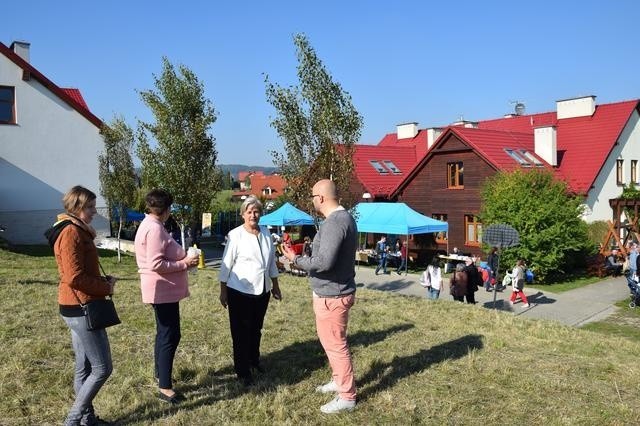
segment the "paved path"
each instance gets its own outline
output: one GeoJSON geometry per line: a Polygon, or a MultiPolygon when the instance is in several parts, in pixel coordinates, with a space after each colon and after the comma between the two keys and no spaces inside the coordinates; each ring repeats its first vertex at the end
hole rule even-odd
{"type": "MultiPolygon", "coordinates": [[[[531,307],[524,309],[519,301],[512,307],[508,302],[510,294],[510,289],[497,293],[495,308],[513,313],[524,317],[554,320],[570,326],[578,326],[605,318],[617,309],[613,304],[628,297],[629,291],[624,277],[616,277],[607,279],[581,288],[561,293],[554,293],[525,287],[525,291],[531,307]]],[[[356,267],[356,284],[360,287],[418,297],[426,297],[426,290],[419,285],[419,274],[398,275],[395,271],[385,275],[375,275],[373,267],[356,267]]],[[[476,299],[479,305],[490,309],[494,308],[493,293],[480,288],[476,294],[476,299]]],[[[206,264],[210,267],[219,268],[222,250],[209,248],[205,250],[206,256],[206,264]]],[[[448,292],[448,285],[445,283],[445,289],[441,294],[441,299],[452,300],[448,292]]]]}
{"type": "MultiPolygon", "coordinates": [[[[617,309],[613,304],[623,299],[628,298],[629,292],[624,276],[607,279],[581,288],[561,293],[556,293],[525,287],[525,293],[531,306],[524,309],[519,301],[512,307],[508,301],[511,293],[509,288],[496,294],[496,308],[526,317],[555,320],[564,324],[574,326],[579,326],[592,321],[597,321],[605,318],[617,309]]],[[[357,285],[372,289],[396,292],[400,294],[422,297],[426,297],[426,290],[419,285],[419,274],[398,275],[394,272],[386,275],[381,274],[376,276],[372,268],[361,267],[356,270],[356,279],[357,285]]],[[[479,289],[476,293],[476,300],[478,304],[490,309],[494,307],[492,292],[487,292],[483,289],[479,289]]],[[[445,291],[439,296],[445,300],[452,300],[448,292],[448,286],[445,282],[445,291]]]]}

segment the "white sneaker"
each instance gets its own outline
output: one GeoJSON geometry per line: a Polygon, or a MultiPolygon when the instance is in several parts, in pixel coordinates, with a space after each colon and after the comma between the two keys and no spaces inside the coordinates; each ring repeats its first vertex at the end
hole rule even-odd
{"type": "Polygon", "coordinates": [[[337,413],[341,411],[351,411],[355,408],[356,404],[356,400],[345,400],[338,396],[337,395],[334,399],[320,408],[321,412],[329,414],[337,413]]]}
{"type": "Polygon", "coordinates": [[[523,303],[522,308],[528,308],[530,306],[527,302],[526,304],[524,304],[523,303]]]}
{"type": "Polygon", "coordinates": [[[338,391],[338,387],[336,383],[332,380],[331,381],[323,385],[316,387],[316,392],[323,393],[339,392],[338,391]]]}

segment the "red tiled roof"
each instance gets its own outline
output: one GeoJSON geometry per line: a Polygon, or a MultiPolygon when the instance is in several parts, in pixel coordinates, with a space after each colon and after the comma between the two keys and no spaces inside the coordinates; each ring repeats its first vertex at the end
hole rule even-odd
{"type": "Polygon", "coordinates": [[[89,109],[79,89],[73,88],[61,88],[61,90],[65,92],[68,95],[76,102],[84,108],[88,110],[90,110],[89,109]]]}
{"type": "Polygon", "coordinates": [[[390,133],[384,136],[382,140],[378,144],[378,146],[385,147],[394,147],[407,148],[414,147],[417,157],[421,158],[425,156],[428,150],[427,145],[427,129],[423,129],[418,131],[417,135],[412,138],[397,139],[397,133],[390,133]]]}
{"type": "MultiPolygon", "coordinates": [[[[437,145],[445,140],[448,134],[454,133],[477,152],[483,158],[498,170],[511,170],[522,167],[505,152],[504,148],[523,149],[543,162],[545,168],[554,170],[569,186],[575,192],[585,194],[589,191],[634,110],[640,107],[640,99],[597,105],[592,116],[570,118],[558,120],[556,112],[549,112],[479,121],[476,129],[459,126],[449,126],[437,141],[437,145]],[[554,168],[535,155],[534,138],[534,128],[552,125],[556,127],[558,165],[554,168]]],[[[406,185],[413,177],[418,168],[427,161],[426,155],[405,177],[391,195],[395,194],[401,186],[406,185]]]]}
{"type": "MultiPolygon", "coordinates": [[[[482,157],[499,170],[511,171],[521,166],[505,152],[505,148],[516,150],[525,150],[542,162],[545,162],[539,156],[535,155],[534,148],[534,137],[533,133],[524,133],[508,131],[499,131],[476,128],[450,127],[451,132],[457,134],[460,138],[468,143],[482,157]]],[[[550,168],[550,166],[545,163],[545,167],[550,168]]]]}
{"type": "Polygon", "coordinates": [[[88,109],[83,99],[81,104],[71,95],[52,82],[34,67],[19,56],[11,49],[0,42],[0,53],[12,61],[23,70],[23,79],[27,80],[33,78],[39,82],[62,100],[68,104],[98,128],[102,128],[102,121],[97,117],[88,109]]]}
{"type": "MultiPolygon", "coordinates": [[[[259,198],[263,196],[268,199],[274,199],[284,194],[284,191],[287,186],[286,180],[279,174],[265,175],[261,172],[259,172],[250,176],[251,184],[251,189],[234,193],[233,196],[236,197],[249,194],[253,194],[259,198]],[[263,195],[263,189],[271,188],[271,195],[263,195]]],[[[239,174],[243,172],[239,172],[239,174]]]]}
{"type": "Polygon", "coordinates": [[[550,125],[556,125],[557,137],[558,163],[557,170],[575,192],[586,194],[591,187],[629,119],[632,112],[639,104],[639,99],[607,104],[597,105],[594,114],[590,116],[570,118],[558,120],[555,112],[551,112],[515,117],[483,121],[479,122],[478,127],[482,129],[489,129],[509,131],[530,132],[533,136],[533,128],[550,125]]]}
{"type": "Polygon", "coordinates": [[[355,174],[367,191],[374,196],[388,196],[398,186],[414,167],[419,158],[416,154],[416,147],[412,145],[396,146],[366,145],[362,145],[356,144],[353,159],[355,174]],[[400,170],[401,174],[395,174],[391,172],[384,174],[380,174],[369,162],[375,160],[381,162],[388,159],[400,170]]]}

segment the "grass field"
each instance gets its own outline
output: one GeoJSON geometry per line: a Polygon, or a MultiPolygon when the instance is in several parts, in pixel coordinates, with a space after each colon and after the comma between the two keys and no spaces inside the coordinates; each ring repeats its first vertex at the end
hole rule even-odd
{"type": "MultiPolygon", "coordinates": [[[[262,349],[266,373],[259,377],[256,386],[246,393],[235,381],[232,369],[231,344],[226,311],[217,303],[218,287],[216,270],[199,271],[191,281],[191,297],[181,303],[182,339],[175,362],[176,388],[186,394],[188,401],[173,409],[157,399],[152,365],[154,326],[152,310],[140,302],[139,285],[133,259],[127,256],[121,265],[104,252],[102,261],[108,273],[120,277],[115,298],[123,324],[109,329],[115,371],[94,402],[99,416],[123,424],[206,424],[534,424],[545,425],[640,424],[640,369],[636,360],[640,350],[638,335],[565,327],[552,322],[528,320],[496,311],[441,300],[436,302],[361,289],[350,318],[349,339],[354,358],[359,403],[351,414],[323,415],[318,410],[331,396],[313,393],[315,387],[331,378],[326,359],[316,337],[307,279],[282,275],[283,302],[271,301],[265,322],[262,349]]],[[[72,353],[68,331],[57,312],[57,270],[49,250],[28,248],[23,254],[0,250],[0,298],[2,305],[0,368],[0,425],[61,424],[72,401],[72,353]]]]}

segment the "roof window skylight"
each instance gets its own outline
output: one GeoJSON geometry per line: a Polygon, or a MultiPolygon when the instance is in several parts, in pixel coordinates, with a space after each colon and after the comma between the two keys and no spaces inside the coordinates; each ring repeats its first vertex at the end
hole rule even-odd
{"type": "Polygon", "coordinates": [[[392,161],[388,160],[383,160],[384,165],[394,174],[399,174],[403,173],[401,171],[392,161]]]}
{"type": "Polygon", "coordinates": [[[525,167],[530,167],[531,165],[530,163],[519,154],[514,151],[513,149],[505,148],[504,150],[508,155],[522,166],[525,167]]]}
{"type": "Polygon", "coordinates": [[[375,168],[378,173],[383,174],[388,174],[389,172],[379,161],[375,160],[369,160],[370,164],[375,168]]]}
{"type": "Polygon", "coordinates": [[[520,153],[528,160],[534,164],[538,167],[542,167],[545,165],[544,164],[529,152],[523,149],[519,149],[520,153]]]}

